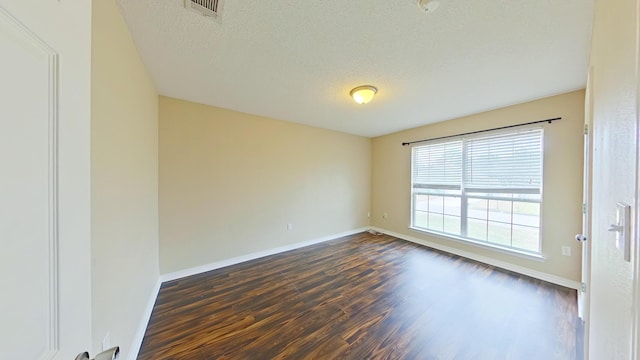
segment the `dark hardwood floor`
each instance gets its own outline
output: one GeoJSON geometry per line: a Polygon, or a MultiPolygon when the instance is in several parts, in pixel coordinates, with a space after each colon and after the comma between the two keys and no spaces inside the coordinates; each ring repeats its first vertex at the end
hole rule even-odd
{"type": "Polygon", "coordinates": [[[576,360],[576,348],[582,346],[580,323],[577,315],[575,291],[420,246],[388,236],[364,233],[216,270],[163,284],[153,311],[138,359],[145,360],[178,359],[192,360],[213,359],[540,359],[576,360]]]}

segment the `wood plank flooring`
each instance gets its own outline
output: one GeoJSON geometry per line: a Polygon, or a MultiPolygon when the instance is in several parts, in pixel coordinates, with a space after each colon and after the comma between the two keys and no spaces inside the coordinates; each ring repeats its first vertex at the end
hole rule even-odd
{"type": "Polygon", "coordinates": [[[163,284],[153,311],[138,359],[145,360],[180,359],[188,360],[221,359],[516,359],[577,359],[576,349],[582,346],[580,322],[577,316],[575,291],[420,246],[388,236],[364,233],[228,267],[163,284]]]}

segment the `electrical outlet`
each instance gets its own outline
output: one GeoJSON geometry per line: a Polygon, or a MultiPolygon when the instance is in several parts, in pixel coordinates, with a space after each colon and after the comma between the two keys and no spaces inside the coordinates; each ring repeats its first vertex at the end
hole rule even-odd
{"type": "Polygon", "coordinates": [[[370,210],[367,214],[367,217],[370,218],[371,217],[371,213],[370,210]]]}
{"type": "Polygon", "coordinates": [[[102,344],[102,351],[104,351],[111,348],[110,339],[110,334],[108,331],[107,333],[103,339],[102,344]]]}
{"type": "Polygon", "coordinates": [[[288,223],[287,226],[287,230],[290,231],[293,229],[293,225],[290,223],[288,223]]]}
{"type": "Polygon", "coordinates": [[[571,247],[569,246],[562,246],[562,255],[567,256],[571,256],[571,247]]]}
{"type": "Polygon", "coordinates": [[[388,217],[388,213],[385,212],[382,217],[386,220],[388,217]]]}

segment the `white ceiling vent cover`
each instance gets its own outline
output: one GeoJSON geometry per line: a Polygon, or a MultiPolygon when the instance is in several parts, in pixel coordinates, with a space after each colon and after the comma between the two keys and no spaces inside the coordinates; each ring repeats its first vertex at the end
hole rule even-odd
{"type": "Polygon", "coordinates": [[[221,4],[222,0],[184,0],[184,6],[204,16],[215,18],[219,18],[218,17],[221,11],[221,4]]]}

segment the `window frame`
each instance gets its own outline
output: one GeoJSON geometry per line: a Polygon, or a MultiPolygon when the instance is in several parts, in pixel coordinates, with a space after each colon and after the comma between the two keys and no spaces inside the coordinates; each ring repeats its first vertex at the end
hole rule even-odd
{"type": "MultiPolygon", "coordinates": [[[[411,184],[410,191],[411,203],[409,228],[412,230],[437,236],[445,239],[458,241],[487,248],[501,252],[518,255],[536,260],[541,260],[545,259],[543,252],[542,231],[543,227],[544,171],[544,127],[539,126],[528,126],[516,129],[490,131],[485,133],[455,137],[433,141],[426,144],[417,144],[411,147],[411,184]],[[507,189],[500,189],[506,194],[511,194],[511,197],[497,196],[489,196],[476,192],[468,193],[465,188],[465,180],[467,156],[467,140],[519,133],[533,130],[540,132],[540,182],[538,199],[517,198],[513,195],[532,193],[525,191],[514,191],[507,189]],[[508,223],[513,231],[513,226],[525,226],[514,222],[513,217],[513,209],[514,203],[531,203],[538,204],[538,227],[537,250],[535,251],[488,241],[488,236],[483,240],[469,237],[465,232],[468,228],[468,203],[469,199],[487,199],[487,208],[490,200],[507,201],[511,203],[512,220],[508,223]],[[415,149],[424,146],[450,142],[462,141],[462,174],[459,194],[438,194],[427,191],[435,188],[426,188],[422,193],[416,192],[417,188],[414,183],[414,169],[417,164],[414,157],[415,149]],[[445,232],[442,231],[416,226],[416,210],[417,196],[421,195],[442,196],[444,201],[448,198],[460,198],[460,235],[445,232]]],[[[490,221],[488,215],[485,221],[487,228],[490,221]]],[[[424,213],[428,218],[430,213],[427,209],[424,213]]],[[[513,244],[513,233],[509,243],[513,244]]],[[[492,189],[493,194],[501,194],[492,189]]],[[[443,209],[443,217],[447,211],[443,209]]],[[[534,226],[527,226],[533,228],[534,226]]]]}

